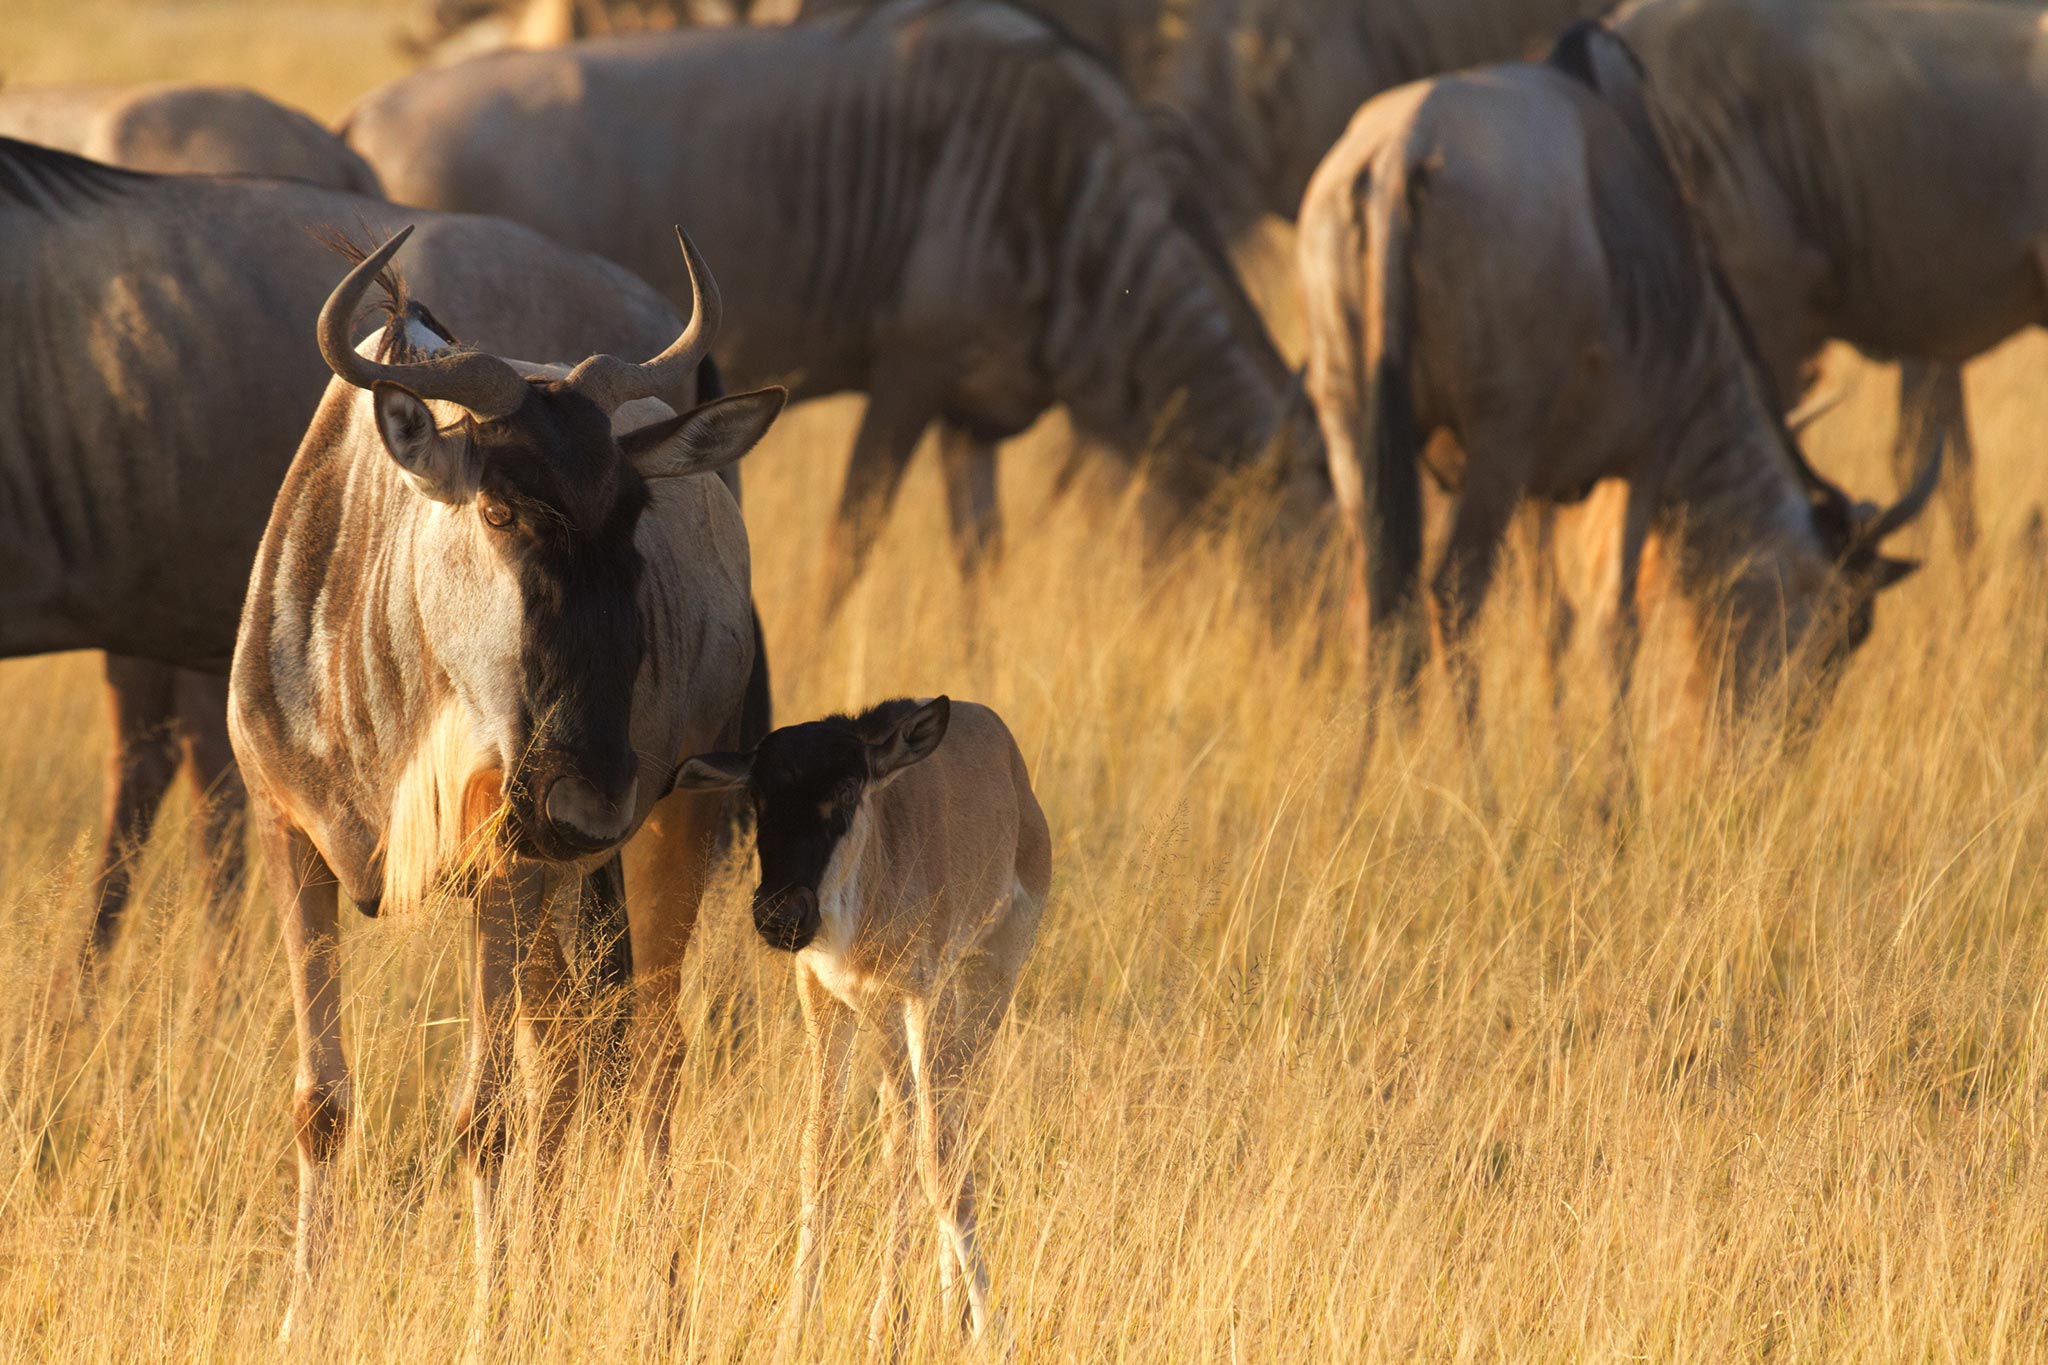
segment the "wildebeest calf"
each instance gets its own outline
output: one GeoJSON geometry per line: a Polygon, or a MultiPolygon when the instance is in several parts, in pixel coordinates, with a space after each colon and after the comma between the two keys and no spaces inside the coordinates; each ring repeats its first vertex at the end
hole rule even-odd
{"type": "Polygon", "coordinates": [[[898,1167],[888,1223],[884,1278],[870,1324],[871,1344],[881,1345],[901,1311],[894,1292],[911,1176],[900,1166],[905,1115],[914,1105],[917,1170],[939,1224],[941,1275],[950,1313],[958,1309],[955,1281],[966,1282],[966,1324],[979,1337],[989,1320],[987,1275],[976,1247],[973,1181],[962,1151],[964,1079],[1005,1012],[1035,937],[1050,878],[1049,833],[1016,742],[993,710],[941,697],[928,701],[891,700],[854,717],[838,716],[772,731],[752,752],[701,755],[681,765],[677,786],[702,791],[746,789],[754,803],[762,876],[752,904],[756,929],[771,947],[792,953],[814,1066],[802,1167],[802,1219],[789,1303],[791,1327],[799,1327],[815,1302],[828,1206],[830,1148],[848,1080],[850,1048],[857,1022],[866,1021],[884,1037],[886,1160],[898,1167]]]}

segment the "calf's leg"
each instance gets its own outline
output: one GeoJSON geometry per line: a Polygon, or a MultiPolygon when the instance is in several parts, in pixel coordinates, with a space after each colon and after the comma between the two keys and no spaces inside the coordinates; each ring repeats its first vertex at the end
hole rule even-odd
{"type": "Polygon", "coordinates": [[[810,1053],[810,1090],[801,1160],[802,1197],[798,1241],[789,1290],[787,1329],[793,1337],[813,1311],[817,1300],[836,1158],[836,1138],[849,1078],[851,1048],[857,1020],[850,1010],[824,987],[803,963],[798,962],[796,973],[810,1053]]]}

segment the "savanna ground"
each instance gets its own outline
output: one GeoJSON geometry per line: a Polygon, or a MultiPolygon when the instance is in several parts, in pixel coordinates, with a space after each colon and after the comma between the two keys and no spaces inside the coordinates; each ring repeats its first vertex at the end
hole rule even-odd
{"type": "MultiPolygon", "coordinates": [[[[1642,804],[1624,842],[1614,836],[1603,669],[1582,654],[1558,720],[1520,593],[1502,592],[1486,625],[1488,807],[1439,687],[1358,771],[1363,706],[1326,611],[1274,612],[1247,533],[1226,523],[1148,547],[1135,500],[1105,478],[1056,503],[1046,490],[1057,442],[1041,434],[1006,457],[1011,552],[991,578],[964,590],[944,549],[934,474],[920,465],[866,587],[821,631],[803,604],[854,406],[798,411],[747,464],[748,512],[783,718],[941,689],[996,705],[1018,732],[1055,834],[1056,890],[1015,1012],[980,1079],[985,1248],[1018,1359],[2015,1359],[2048,1357],[2048,880],[2047,579],[2022,551],[2024,518],[2048,493],[2039,453],[2041,343],[2027,339],[1974,370],[1988,545],[1966,570],[1935,531],[1928,570],[1882,603],[1877,632],[1807,743],[1687,722],[1682,687],[1646,688],[1642,804]]],[[[0,665],[0,1115],[0,1353],[58,1361],[267,1356],[286,1293],[292,1210],[290,1004],[271,918],[257,892],[236,908],[241,946],[219,961],[177,800],[141,866],[136,905],[96,1012],[82,1013],[68,966],[84,933],[106,737],[92,658],[0,665]]],[[[693,1042],[669,1189],[655,1190],[614,1112],[586,1114],[559,1207],[528,1221],[492,1358],[753,1360],[770,1352],[793,1238],[803,1042],[786,963],[755,944],[737,860],[707,900],[680,1023],[693,1042]],[[544,1222],[556,1245],[545,1270],[531,1235],[544,1222]]],[[[347,1031],[363,1118],[341,1164],[346,1216],[311,1359],[436,1360],[460,1354],[471,1330],[468,1197],[445,1111],[463,1045],[462,922],[446,915],[346,924],[347,1031]]],[[[0,29],[0,67],[11,79],[238,75],[329,114],[398,63],[382,46],[389,9],[26,3],[0,29]]],[[[878,1129],[866,1087],[855,1092],[850,1190],[807,1358],[840,1360],[858,1349],[876,1265],[878,1129]]],[[[1813,442],[1820,462],[1860,491],[1885,492],[1891,377],[1870,367],[1813,442]]],[[[918,1302],[910,1357],[952,1357],[933,1292],[918,1302]]],[[[1334,561],[1292,546],[1284,578],[1328,583],[1334,561]]],[[[924,1243],[912,1283],[935,1285],[924,1243]]]]}

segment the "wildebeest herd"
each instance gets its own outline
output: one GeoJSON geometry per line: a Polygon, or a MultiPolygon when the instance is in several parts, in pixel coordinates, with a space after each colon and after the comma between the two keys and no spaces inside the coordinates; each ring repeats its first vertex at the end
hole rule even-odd
{"type": "MultiPolygon", "coordinates": [[[[824,616],[852,585],[922,434],[935,430],[959,564],[970,576],[1000,552],[996,448],[1057,405],[1083,440],[1145,467],[1180,517],[1249,490],[1296,532],[1335,520],[1348,545],[1362,677],[1397,694],[1413,690],[1435,633],[1471,724],[1481,710],[1464,643],[1517,514],[1625,481],[1613,647],[1625,710],[1645,544],[1667,540],[1674,587],[1717,624],[1704,665],[1737,709],[1788,677],[1816,698],[1873,629],[1876,598],[1916,567],[1884,549],[1946,487],[1958,552],[1978,553],[1959,366],[2044,313],[2043,11],[2004,0],[1634,0],[1606,18],[1587,0],[895,0],[811,5],[793,24],[616,36],[439,64],[365,96],[334,133],[247,90],[0,90],[0,189],[0,655],[103,649],[117,735],[89,963],[115,941],[130,861],[183,761],[203,787],[221,881],[238,878],[242,801],[283,921],[297,1022],[298,1254],[287,1334],[312,1308],[333,1214],[329,1165],[351,1121],[335,964],[340,896],[368,914],[454,896],[475,915],[470,1058],[457,1120],[474,1176],[480,1306],[493,1291],[515,1025],[547,1040],[577,999],[571,955],[636,988],[632,1079],[650,1152],[663,1151],[681,1045],[663,1028],[719,841],[743,807],[761,858],[755,928],[794,959],[814,1061],[792,1321],[815,1299],[838,1101],[857,1022],[880,1031],[904,1193],[922,1183],[971,1332],[992,1321],[965,1148],[964,1081],[1029,956],[1051,876],[1051,843],[1015,742],[991,710],[938,696],[774,730],[735,467],[790,400],[854,390],[867,398],[810,608],[824,616]],[[1831,339],[1906,363],[1892,500],[1859,500],[1813,465],[1798,442],[1816,354],[1831,339]],[[1265,213],[1296,218],[1308,367],[1291,371],[1232,263],[1235,239],[1265,213]],[[1451,504],[1440,565],[1423,593],[1425,472],[1451,504]],[[625,895],[619,851],[635,839],[655,874],[625,895]]],[[[577,1095],[561,1072],[539,1098],[544,1165],[577,1095]]],[[[891,1261],[870,1332],[886,1342],[897,1312],[891,1261]]]]}

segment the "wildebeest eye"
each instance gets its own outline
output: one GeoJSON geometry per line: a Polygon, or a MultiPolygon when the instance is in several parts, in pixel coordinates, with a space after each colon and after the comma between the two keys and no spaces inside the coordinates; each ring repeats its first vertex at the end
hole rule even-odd
{"type": "Polygon", "coordinates": [[[495,529],[502,530],[509,528],[513,524],[514,515],[509,506],[498,500],[488,497],[481,500],[480,513],[485,523],[495,529]]]}

